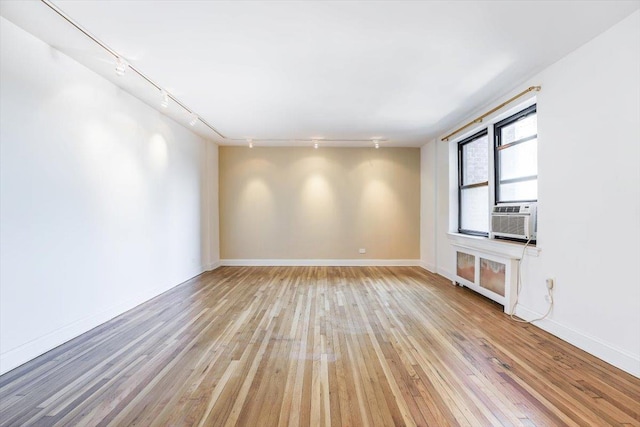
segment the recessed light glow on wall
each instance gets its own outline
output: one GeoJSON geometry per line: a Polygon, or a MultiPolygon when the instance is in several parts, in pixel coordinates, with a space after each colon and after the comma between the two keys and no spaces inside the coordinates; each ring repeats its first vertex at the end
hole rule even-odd
{"type": "Polygon", "coordinates": [[[317,141],[318,140],[313,140],[314,145],[314,149],[318,149],[319,145],[317,141]]]}
{"type": "Polygon", "coordinates": [[[377,149],[379,149],[379,141],[377,140],[373,140],[374,146],[377,149]]]}
{"type": "Polygon", "coordinates": [[[161,107],[166,108],[168,107],[169,103],[169,97],[167,93],[168,92],[162,91],[162,96],[161,107]]]}
{"type": "Polygon", "coordinates": [[[198,122],[199,118],[195,113],[191,113],[190,116],[190,120],[189,122],[190,126],[196,126],[194,125],[198,122]]]}
{"type": "Polygon", "coordinates": [[[123,59],[119,57],[118,57],[116,61],[116,65],[115,70],[116,74],[120,76],[124,75],[128,67],[128,63],[123,59]]]}
{"type": "Polygon", "coordinates": [[[252,139],[247,139],[247,143],[248,141],[249,148],[253,148],[253,143],[252,139]]]}

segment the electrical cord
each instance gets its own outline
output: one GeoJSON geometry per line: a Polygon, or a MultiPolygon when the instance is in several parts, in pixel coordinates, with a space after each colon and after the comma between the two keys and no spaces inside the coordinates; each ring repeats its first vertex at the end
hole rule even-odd
{"type": "Polygon", "coordinates": [[[518,262],[518,268],[517,285],[516,298],[513,306],[511,312],[509,315],[512,320],[521,323],[527,323],[529,324],[533,322],[542,320],[546,318],[551,312],[553,308],[554,303],[553,296],[553,288],[547,287],[547,289],[549,300],[549,307],[546,313],[541,317],[535,319],[529,320],[522,320],[514,317],[515,310],[518,303],[521,290],[522,286],[522,261],[524,258],[526,253],[526,249],[531,241],[531,237],[526,243],[523,249],[522,254],[518,262]]]}

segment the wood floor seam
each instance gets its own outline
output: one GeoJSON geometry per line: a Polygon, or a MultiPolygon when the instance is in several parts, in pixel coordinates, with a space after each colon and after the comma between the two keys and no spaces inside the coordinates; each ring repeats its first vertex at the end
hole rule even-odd
{"type": "Polygon", "coordinates": [[[535,327],[513,322],[496,303],[418,267],[303,267],[222,267],[196,277],[0,377],[0,426],[352,426],[472,426],[640,426],[640,380],[535,327]]]}

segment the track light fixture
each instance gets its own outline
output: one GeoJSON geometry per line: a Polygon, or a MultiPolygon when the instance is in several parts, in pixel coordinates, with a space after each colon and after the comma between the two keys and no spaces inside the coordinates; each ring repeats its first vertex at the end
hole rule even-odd
{"type": "Polygon", "coordinates": [[[128,63],[123,59],[119,56],[116,61],[116,64],[115,71],[118,76],[120,76],[124,75],[128,67],[128,63]]]}
{"type": "MultiPolygon", "coordinates": [[[[116,59],[115,69],[116,75],[123,76],[130,68],[130,74],[136,75],[144,80],[161,92],[162,98],[160,105],[164,108],[167,108],[170,101],[177,107],[189,114],[189,124],[194,127],[198,121],[208,128],[224,140],[233,141],[243,141],[243,138],[235,138],[227,137],[205,120],[198,116],[175,96],[169,96],[162,86],[156,82],[138,68],[129,64],[119,53],[85,29],[72,18],[54,4],[53,0],[39,0],[41,2],[89,39],[99,46],[110,55],[116,59]]],[[[319,145],[317,139],[311,138],[304,138],[293,140],[288,138],[284,139],[262,138],[264,139],[257,139],[258,142],[279,142],[283,141],[291,143],[297,141],[306,143],[312,141],[314,148],[318,149],[319,145]]],[[[330,139],[322,138],[323,142],[351,142],[364,143],[372,139],[330,139]]],[[[535,90],[540,90],[540,86],[528,88],[528,91],[535,90]]],[[[375,148],[379,148],[379,144],[374,141],[375,148]]],[[[388,141],[380,137],[384,143],[388,141]]],[[[515,97],[523,96],[521,93],[515,97]]],[[[253,142],[252,140],[249,145],[252,146],[253,142]]]]}
{"type": "Polygon", "coordinates": [[[162,96],[161,107],[166,108],[168,107],[169,103],[169,97],[166,91],[162,90],[162,96]]]}
{"type": "Polygon", "coordinates": [[[153,86],[162,93],[162,100],[160,105],[165,109],[171,101],[184,110],[189,114],[192,114],[190,123],[193,127],[199,120],[208,128],[214,132],[222,139],[229,139],[211,125],[194,114],[192,110],[175,97],[171,96],[157,83],[137,68],[131,65],[116,51],[82,27],[82,26],[60,9],[50,0],[39,0],[45,5],[76,29],[82,33],[109,54],[115,58],[115,71],[118,76],[123,76],[128,70],[153,86]]]}

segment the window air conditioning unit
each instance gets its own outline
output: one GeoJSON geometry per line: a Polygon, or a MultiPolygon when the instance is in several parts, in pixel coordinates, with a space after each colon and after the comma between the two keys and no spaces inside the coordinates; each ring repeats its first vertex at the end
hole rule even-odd
{"type": "Polygon", "coordinates": [[[505,203],[493,207],[491,215],[491,227],[490,238],[494,238],[498,237],[505,238],[511,238],[527,240],[536,240],[536,203],[505,203]]]}

